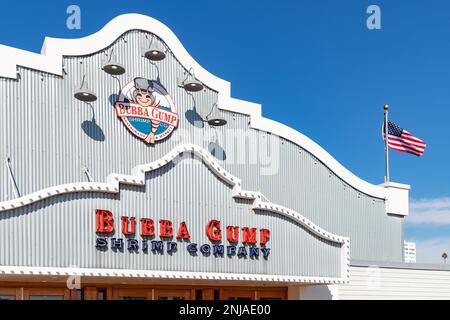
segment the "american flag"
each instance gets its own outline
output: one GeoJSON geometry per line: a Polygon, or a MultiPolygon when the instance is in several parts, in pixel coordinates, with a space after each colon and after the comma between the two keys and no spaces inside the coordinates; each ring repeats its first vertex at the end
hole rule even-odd
{"type": "Polygon", "coordinates": [[[391,149],[402,152],[409,153],[413,154],[420,157],[423,153],[426,147],[426,143],[422,140],[416,137],[407,131],[401,128],[393,122],[388,121],[388,145],[391,149]]]}

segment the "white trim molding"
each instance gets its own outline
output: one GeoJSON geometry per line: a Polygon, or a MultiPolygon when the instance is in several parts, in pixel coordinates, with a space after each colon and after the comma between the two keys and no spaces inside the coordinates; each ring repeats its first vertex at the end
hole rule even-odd
{"type": "MultiPolygon", "coordinates": [[[[46,37],[40,54],[30,52],[7,46],[0,45],[0,77],[17,79],[17,67],[21,66],[58,75],[62,75],[63,56],[75,56],[88,55],[102,50],[110,45],[126,32],[132,30],[141,30],[155,34],[163,41],[187,70],[193,68],[197,78],[209,87],[218,92],[218,104],[220,109],[247,115],[250,117],[250,126],[254,129],[272,133],[288,140],[296,144],[312,154],[338,176],[348,184],[359,191],[370,196],[385,200],[389,203],[394,203],[398,192],[390,192],[390,186],[380,186],[369,183],[359,178],[343,166],[326,151],[313,141],[299,132],[278,122],[262,117],[261,105],[237,99],[231,98],[231,86],[229,82],[221,79],[210,73],[199,64],[193,58],[186,50],[173,32],[166,26],[160,22],[148,16],[137,14],[124,14],[113,19],[99,31],[89,36],[78,39],[60,39],[46,37]]],[[[401,215],[407,215],[408,208],[403,201],[391,206],[388,211],[396,211],[391,213],[401,215]]],[[[101,188],[106,186],[96,185],[92,188],[101,188]]],[[[81,188],[81,186],[72,185],[72,187],[81,188]]],[[[107,191],[115,192],[115,189],[107,191]]]]}
{"type": "Polygon", "coordinates": [[[324,277],[291,276],[281,275],[250,274],[232,273],[191,272],[167,271],[139,270],[117,269],[104,269],[57,267],[33,267],[11,266],[0,266],[0,276],[22,276],[26,275],[41,276],[70,276],[91,277],[136,278],[163,279],[179,279],[202,280],[213,280],[217,281],[221,280],[234,281],[270,282],[316,284],[345,284],[349,282],[344,278],[324,277]]]}
{"type": "Polygon", "coordinates": [[[386,213],[393,214],[403,216],[409,216],[409,194],[410,186],[402,184],[390,182],[379,185],[385,189],[386,195],[386,213]]]}

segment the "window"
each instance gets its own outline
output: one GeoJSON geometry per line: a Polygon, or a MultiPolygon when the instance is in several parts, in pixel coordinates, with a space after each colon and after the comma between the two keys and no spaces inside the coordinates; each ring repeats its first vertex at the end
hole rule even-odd
{"type": "Polygon", "coordinates": [[[144,296],[122,296],[121,295],[120,300],[146,300],[146,297],[144,296]]]}
{"type": "Polygon", "coordinates": [[[286,293],[287,295],[286,289],[275,289],[271,290],[260,290],[257,292],[257,296],[259,300],[282,300],[286,299],[286,293]]]}
{"type": "Polygon", "coordinates": [[[251,297],[238,297],[234,296],[236,297],[228,297],[228,300],[251,300],[251,297]]]}
{"type": "Polygon", "coordinates": [[[151,290],[147,289],[114,289],[113,292],[113,297],[112,295],[113,300],[150,300],[151,298],[151,290]]]}
{"type": "Polygon", "coordinates": [[[77,289],[76,292],[76,300],[84,300],[84,290],[82,289],[77,289]]]}
{"type": "Polygon", "coordinates": [[[23,288],[23,299],[26,300],[70,300],[70,290],[63,288],[23,288]]]}
{"type": "Polygon", "coordinates": [[[159,289],[155,290],[155,299],[158,300],[187,300],[191,299],[191,290],[189,289],[159,289]]]}
{"type": "Polygon", "coordinates": [[[253,290],[227,289],[223,290],[222,289],[221,300],[250,300],[254,299],[255,295],[255,291],[253,290]]]}
{"type": "Polygon", "coordinates": [[[97,293],[97,299],[100,300],[105,300],[107,299],[106,290],[107,289],[99,289],[97,293]]]}
{"type": "Polygon", "coordinates": [[[20,299],[20,295],[18,293],[18,289],[14,288],[0,288],[0,300],[13,300],[20,299]]]}
{"type": "Polygon", "coordinates": [[[157,299],[162,300],[185,300],[185,297],[181,296],[171,296],[163,297],[165,296],[161,296],[157,299]]]}
{"type": "Polygon", "coordinates": [[[64,296],[62,295],[30,295],[29,298],[29,300],[64,300],[64,296]]]}

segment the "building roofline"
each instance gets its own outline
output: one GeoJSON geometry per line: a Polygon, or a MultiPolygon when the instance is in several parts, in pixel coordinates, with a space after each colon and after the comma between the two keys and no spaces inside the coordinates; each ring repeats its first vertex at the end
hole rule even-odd
{"type": "MultiPolygon", "coordinates": [[[[27,51],[3,45],[0,45],[0,77],[16,79],[18,66],[25,67],[62,76],[63,72],[63,57],[88,55],[103,50],[110,45],[126,32],[132,30],[141,30],[152,33],[162,39],[187,71],[192,67],[197,78],[209,87],[218,92],[218,104],[220,109],[243,114],[250,116],[250,127],[277,135],[298,145],[315,156],[320,161],[345,182],[359,191],[373,197],[397,202],[395,193],[390,188],[399,188],[399,186],[374,185],[360,178],[348,170],[319,145],[298,131],[278,122],[262,117],[261,105],[237,99],[231,98],[231,83],[219,78],[205,69],[190,55],[176,36],[167,26],[153,18],[139,14],[132,13],[118,16],[105,25],[102,29],[91,35],[77,39],[63,39],[46,37],[40,54],[27,51]]],[[[407,205],[402,199],[401,206],[395,206],[394,212],[387,207],[386,212],[395,214],[407,215],[407,205]]],[[[409,190],[409,185],[401,185],[400,189],[409,190]]]]}
{"type": "Polygon", "coordinates": [[[450,265],[440,264],[418,263],[393,262],[379,261],[351,260],[350,264],[352,268],[353,267],[374,267],[383,268],[404,269],[419,270],[442,271],[450,271],[450,265]]]}

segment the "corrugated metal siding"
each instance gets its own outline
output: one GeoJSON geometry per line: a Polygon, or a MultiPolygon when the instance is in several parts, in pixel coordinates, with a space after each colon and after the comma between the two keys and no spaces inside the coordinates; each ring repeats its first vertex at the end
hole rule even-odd
{"type": "Polygon", "coordinates": [[[247,203],[235,202],[231,196],[231,189],[211,173],[208,168],[196,159],[186,158],[176,165],[170,164],[148,175],[146,190],[142,187],[126,187],[119,196],[100,196],[92,194],[74,194],[46,200],[41,203],[12,212],[8,212],[0,218],[0,265],[44,266],[129,269],[218,272],[318,276],[340,276],[340,264],[341,250],[339,245],[318,238],[292,221],[270,213],[254,214],[247,203]],[[122,237],[119,232],[121,215],[134,215],[138,221],[143,217],[153,218],[156,223],[160,219],[168,219],[174,222],[176,232],[179,222],[186,221],[191,235],[191,242],[200,244],[210,243],[205,234],[205,226],[210,219],[220,219],[225,233],[226,225],[244,226],[271,229],[271,237],[267,245],[272,251],[267,261],[261,256],[257,261],[249,258],[204,256],[200,253],[195,257],[190,256],[186,249],[187,243],[178,242],[178,251],[171,256],[166,253],[161,255],[150,252],[131,253],[125,248],[122,252],[100,251],[95,248],[95,208],[111,210],[115,215],[116,237],[122,237]]]}
{"type": "Polygon", "coordinates": [[[450,299],[450,271],[402,269],[394,268],[381,268],[351,267],[350,275],[350,283],[345,285],[339,285],[339,299],[364,299],[369,300],[390,299],[421,299],[450,299]]]}
{"type": "MultiPolygon", "coordinates": [[[[198,112],[207,113],[216,100],[218,94],[208,88],[203,92],[190,95],[176,85],[178,76],[182,76],[184,69],[171,53],[164,61],[158,62],[160,79],[174,100],[181,118],[179,127],[165,142],[149,146],[132,136],[117,118],[113,109],[114,94],[119,91],[118,81],[101,70],[102,60],[107,58],[105,54],[113,47],[115,57],[127,70],[126,74],[119,77],[122,86],[139,75],[153,79],[157,77],[156,67],[140,55],[141,49],[150,42],[142,31],[132,31],[127,33],[110,47],[99,53],[85,57],[65,57],[64,63],[67,74],[63,77],[41,73],[37,71],[20,68],[21,80],[1,80],[0,85],[2,135],[0,150],[11,154],[13,169],[22,195],[55,185],[87,180],[81,169],[86,164],[95,180],[102,181],[112,172],[128,174],[134,166],[158,159],[182,142],[195,143],[207,149],[212,147],[214,141],[225,151],[226,159],[220,162],[229,172],[242,179],[243,188],[262,191],[271,201],[294,209],[329,231],[351,237],[351,255],[353,259],[383,261],[402,261],[402,218],[385,215],[384,201],[366,196],[346,185],[310,154],[297,146],[276,136],[255,130],[249,130],[249,117],[228,112],[222,112],[228,121],[227,126],[213,129],[206,125],[192,124],[192,110],[195,103],[198,112]],[[84,72],[90,89],[97,93],[98,99],[91,107],[72,98],[73,92],[80,85],[84,72]],[[254,157],[256,151],[269,144],[274,147],[272,155],[272,167],[261,157],[254,157]],[[87,124],[89,128],[86,135],[82,127],[87,124]],[[270,173],[269,168],[277,168],[270,173]],[[96,125],[91,121],[94,116],[96,125]]],[[[11,199],[14,194],[5,171],[0,169],[0,200],[11,199]]],[[[198,184],[197,179],[194,175],[190,181],[192,185],[198,184]]]]}
{"type": "MultiPolygon", "coordinates": [[[[238,135],[234,137],[224,136],[224,142],[226,153],[239,157],[243,155],[246,162],[251,162],[248,150],[256,146],[260,149],[265,150],[264,144],[270,144],[273,149],[272,165],[265,164],[264,158],[257,160],[258,165],[232,164],[236,157],[222,163],[225,167],[239,177],[243,177],[243,187],[252,190],[259,190],[269,197],[272,202],[286,204],[322,227],[334,233],[350,237],[351,241],[351,258],[363,257],[375,261],[402,261],[402,228],[403,218],[396,216],[390,216],[385,213],[385,205],[383,200],[370,197],[347,185],[312,155],[301,148],[279,137],[255,130],[251,130],[245,135],[238,135]],[[271,166],[278,168],[273,174],[266,174],[271,166]],[[234,139],[234,143],[227,140],[234,139]]],[[[248,117],[229,117],[228,126],[239,131],[248,123],[248,117]]],[[[257,154],[264,153],[257,150],[257,154]]]]}

